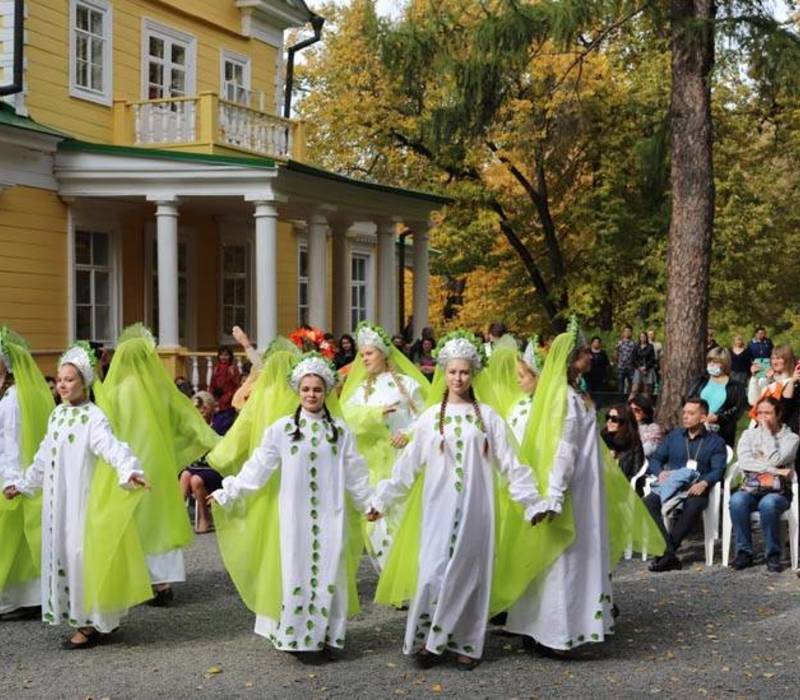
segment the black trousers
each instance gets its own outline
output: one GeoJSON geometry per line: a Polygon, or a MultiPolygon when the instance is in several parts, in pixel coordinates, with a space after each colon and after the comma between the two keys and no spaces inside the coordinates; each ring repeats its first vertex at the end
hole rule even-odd
{"type": "Polygon", "coordinates": [[[684,500],[681,511],[673,523],[669,534],[665,529],[661,512],[662,503],[660,497],[656,493],[651,493],[643,500],[665,539],[668,553],[675,554],[683,540],[700,517],[708,504],[708,492],[701,496],[689,496],[684,500]]]}

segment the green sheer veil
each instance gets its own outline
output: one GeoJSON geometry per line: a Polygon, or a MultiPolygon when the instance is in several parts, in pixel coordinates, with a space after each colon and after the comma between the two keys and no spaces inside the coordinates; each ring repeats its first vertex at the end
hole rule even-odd
{"type": "MultiPolygon", "coordinates": [[[[48,418],[54,407],[54,400],[47,384],[33,357],[25,340],[3,325],[0,329],[0,352],[8,363],[7,370],[12,373],[16,389],[20,420],[19,425],[20,469],[24,470],[31,464],[39,445],[46,434],[48,418]]],[[[0,593],[8,587],[32,581],[39,577],[41,553],[41,493],[34,498],[0,499],[0,532],[2,536],[2,546],[0,550],[0,593]]]]}
{"type": "Polygon", "coordinates": [[[498,413],[506,420],[516,402],[524,397],[517,380],[517,366],[519,353],[516,342],[513,337],[508,334],[501,337],[496,343],[489,360],[486,372],[490,378],[493,391],[496,397],[498,413]]]}
{"type": "MultiPolygon", "coordinates": [[[[242,499],[226,510],[215,503],[213,509],[217,538],[224,563],[245,605],[258,615],[279,619],[283,596],[279,513],[280,469],[261,490],[242,499]]],[[[300,351],[279,349],[270,354],[249,398],[234,426],[242,421],[239,434],[232,436],[230,431],[207,459],[221,473],[236,474],[254,449],[261,443],[265,431],[278,420],[292,416],[299,405],[298,395],[290,388],[287,379],[294,364],[300,357],[300,351]]],[[[356,586],[356,575],[363,546],[361,518],[348,499],[347,513],[346,562],[349,585],[349,615],[355,615],[360,611],[356,586]]],[[[341,406],[333,390],[327,395],[325,404],[333,417],[341,418],[341,406]]]]}

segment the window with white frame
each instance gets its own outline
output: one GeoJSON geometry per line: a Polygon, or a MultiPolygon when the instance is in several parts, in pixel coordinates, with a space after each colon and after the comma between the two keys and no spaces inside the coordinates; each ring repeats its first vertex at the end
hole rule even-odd
{"type": "MultiPolygon", "coordinates": [[[[188,345],[187,321],[188,317],[188,257],[187,243],[179,240],[178,247],[178,318],[180,343],[184,346],[188,345]]],[[[151,299],[151,310],[152,328],[157,334],[159,325],[158,284],[158,263],[157,240],[154,236],[152,243],[151,254],[152,265],[151,288],[152,292],[151,299]]]]}
{"type": "Polygon", "coordinates": [[[222,333],[226,336],[230,333],[233,326],[237,325],[243,328],[249,328],[249,305],[250,294],[249,283],[250,279],[249,270],[249,247],[243,243],[229,243],[222,246],[222,333]]]}
{"type": "Polygon", "coordinates": [[[144,19],[142,55],[143,59],[143,97],[150,100],[176,98],[194,94],[196,53],[196,41],[194,37],[178,30],[144,19]]]}
{"type": "Polygon", "coordinates": [[[368,289],[368,276],[369,256],[362,254],[353,254],[351,261],[351,328],[355,329],[360,322],[367,319],[368,311],[367,307],[368,289]]]}
{"type": "Polygon", "coordinates": [[[75,268],[74,272],[75,288],[74,300],[75,336],[78,339],[109,343],[113,342],[114,314],[113,303],[114,293],[112,241],[109,233],[98,231],[76,230],[74,252],[75,268]]]}
{"type": "Polygon", "coordinates": [[[307,244],[303,242],[298,245],[298,325],[308,324],[309,312],[309,282],[308,269],[309,261],[307,244]]]}
{"type": "Polygon", "coordinates": [[[69,10],[70,22],[70,83],[70,95],[107,105],[111,105],[112,81],[112,10],[107,0],[70,0],[69,10]]]}
{"type": "Polygon", "coordinates": [[[233,53],[227,50],[221,50],[221,96],[226,100],[255,108],[260,108],[259,104],[252,104],[250,59],[246,56],[233,53]]]}

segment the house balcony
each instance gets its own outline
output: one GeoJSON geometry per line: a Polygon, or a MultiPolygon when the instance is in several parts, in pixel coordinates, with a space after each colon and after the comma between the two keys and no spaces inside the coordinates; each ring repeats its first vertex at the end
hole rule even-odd
{"type": "Polygon", "coordinates": [[[138,101],[115,100],[113,112],[113,144],[117,145],[207,153],[245,155],[282,159],[304,160],[305,141],[304,126],[302,122],[282,118],[253,107],[219,97],[217,93],[203,92],[196,96],[138,101]]]}

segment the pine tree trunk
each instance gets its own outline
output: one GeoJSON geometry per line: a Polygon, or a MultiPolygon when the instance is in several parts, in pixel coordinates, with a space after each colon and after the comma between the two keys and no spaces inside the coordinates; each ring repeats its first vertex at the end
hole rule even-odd
{"type": "Polygon", "coordinates": [[[672,204],[667,257],[667,286],[665,352],[663,364],[663,382],[658,414],[660,423],[670,426],[678,424],[681,404],[690,380],[703,369],[708,320],[710,264],[714,213],[713,137],[710,101],[710,75],[714,61],[714,29],[715,3],[711,0],[670,0],[671,22],[671,182],[672,204]]]}

